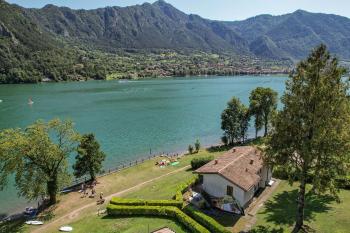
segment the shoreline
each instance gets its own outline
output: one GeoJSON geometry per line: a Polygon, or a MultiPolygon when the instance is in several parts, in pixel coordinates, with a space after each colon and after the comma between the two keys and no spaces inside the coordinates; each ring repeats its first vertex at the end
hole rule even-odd
{"type": "Polygon", "coordinates": [[[247,76],[260,77],[272,77],[279,78],[278,76],[288,77],[290,73],[282,73],[276,72],[278,73],[263,73],[261,74],[257,73],[241,74],[219,75],[214,75],[210,74],[206,75],[205,74],[201,75],[196,75],[174,76],[170,76],[148,77],[141,78],[121,79],[88,79],[84,80],[54,81],[45,81],[30,83],[0,83],[0,87],[2,85],[29,85],[48,84],[69,83],[89,82],[94,81],[127,81],[125,82],[132,81],[137,81],[158,80],[165,80],[169,79],[186,78],[191,78],[189,77],[198,78],[208,78],[215,77],[219,78],[230,77],[243,77],[247,76]]]}
{"type": "MultiPolygon", "coordinates": [[[[172,156],[182,157],[187,155],[189,151],[185,150],[177,150],[172,152],[161,154],[156,154],[149,156],[140,157],[134,160],[128,161],[119,162],[119,165],[111,167],[115,167],[107,170],[97,176],[97,179],[103,177],[111,175],[115,173],[117,173],[129,168],[134,167],[152,159],[165,157],[172,156]]],[[[8,213],[1,213],[5,216],[4,217],[0,219],[0,222],[9,220],[13,220],[17,218],[22,217],[23,212],[22,214],[18,209],[18,211],[14,210],[15,211],[11,211],[8,213]]],[[[60,194],[69,193],[71,189],[87,181],[86,178],[81,178],[76,180],[73,180],[71,185],[63,188],[61,189],[60,194]]],[[[218,146],[223,145],[222,143],[215,143],[208,145],[206,144],[201,147],[201,149],[210,149],[210,148],[218,146]]],[[[36,201],[28,202],[28,204],[24,205],[22,209],[31,205],[31,202],[33,206],[37,206],[38,200],[34,200],[36,201]]]]}

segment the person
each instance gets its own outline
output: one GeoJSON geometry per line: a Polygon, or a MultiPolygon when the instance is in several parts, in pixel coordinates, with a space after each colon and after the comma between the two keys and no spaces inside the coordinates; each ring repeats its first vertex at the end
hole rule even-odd
{"type": "Polygon", "coordinates": [[[83,197],[89,196],[88,195],[88,191],[86,187],[85,186],[84,190],[83,194],[84,193],[83,197]]]}
{"type": "Polygon", "coordinates": [[[105,199],[103,197],[103,192],[101,192],[100,195],[99,200],[97,202],[98,205],[100,205],[104,203],[105,201],[105,199]]]}
{"type": "Polygon", "coordinates": [[[95,193],[96,193],[94,186],[91,191],[91,196],[89,197],[94,198],[95,197],[95,193]]]}

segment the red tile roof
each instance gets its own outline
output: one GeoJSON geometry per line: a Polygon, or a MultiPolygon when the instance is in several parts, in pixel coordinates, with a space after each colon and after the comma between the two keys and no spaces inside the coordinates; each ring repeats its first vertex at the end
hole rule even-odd
{"type": "Polygon", "coordinates": [[[263,166],[262,152],[256,148],[252,146],[244,146],[240,147],[236,147],[227,152],[220,157],[210,162],[196,170],[195,172],[201,174],[218,174],[222,176],[229,181],[246,191],[250,190],[254,185],[258,184],[261,178],[259,175],[259,171],[263,166]]]}

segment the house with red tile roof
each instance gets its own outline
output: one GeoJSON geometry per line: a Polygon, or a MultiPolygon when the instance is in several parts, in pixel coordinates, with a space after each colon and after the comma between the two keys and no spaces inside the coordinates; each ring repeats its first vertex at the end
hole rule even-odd
{"type": "Polygon", "coordinates": [[[203,180],[202,187],[205,192],[215,199],[222,199],[228,196],[233,197],[240,207],[246,208],[259,188],[263,188],[268,184],[271,179],[271,169],[264,164],[262,153],[260,150],[252,146],[243,146],[241,147],[235,147],[220,157],[210,162],[196,170],[195,172],[201,175],[203,180]]]}

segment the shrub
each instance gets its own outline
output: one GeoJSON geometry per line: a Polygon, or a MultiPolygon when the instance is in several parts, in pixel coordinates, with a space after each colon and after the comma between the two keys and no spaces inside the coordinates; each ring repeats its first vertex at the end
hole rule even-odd
{"type": "Polygon", "coordinates": [[[197,153],[200,149],[200,141],[197,139],[195,143],[195,149],[197,153]]]}
{"type": "Polygon", "coordinates": [[[230,233],[230,231],[228,230],[220,224],[215,220],[209,216],[196,209],[189,205],[184,208],[184,212],[195,220],[199,223],[205,227],[212,233],[230,233]]]}
{"type": "Polygon", "coordinates": [[[174,199],[178,201],[183,201],[183,196],[182,194],[186,192],[188,189],[188,187],[196,183],[197,183],[198,179],[198,177],[195,177],[191,179],[178,186],[175,197],[174,199]]]}
{"type": "Polygon", "coordinates": [[[221,140],[224,145],[227,146],[229,143],[228,137],[224,135],[224,136],[221,137],[221,140]]]}
{"type": "Polygon", "coordinates": [[[213,160],[214,158],[213,156],[209,156],[207,157],[195,158],[191,160],[191,166],[193,170],[195,170],[201,167],[207,163],[213,160]]]}
{"type": "Polygon", "coordinates": [[[189,144],[188,149],[189,154],[193,154],[194,149],[192,145],[190,145],[189,144]]]}
{"type": "Polygon", "coordinates": [[[145,215],[162,216],[166,216],[174,218],[182,224],[192,232],[197,233],[210,233],[210,232],[190,217],[184,213],[179,209],[177,207],[169,206],[124,206],[109,204],[107,207],[107,213],[112,216],[119,215],[125,216],[136,215],[145,215]]]}
{"type": "Polygon", "coordinates": [[[132,206],[174,206],[180,208],[182,208],[183,204],[182,197],[180,201],[176,200],[152,200],[132,199],[127,199],[115,197],[113,197],[110,202],[110,203],[115,205],[132,206]]]}

